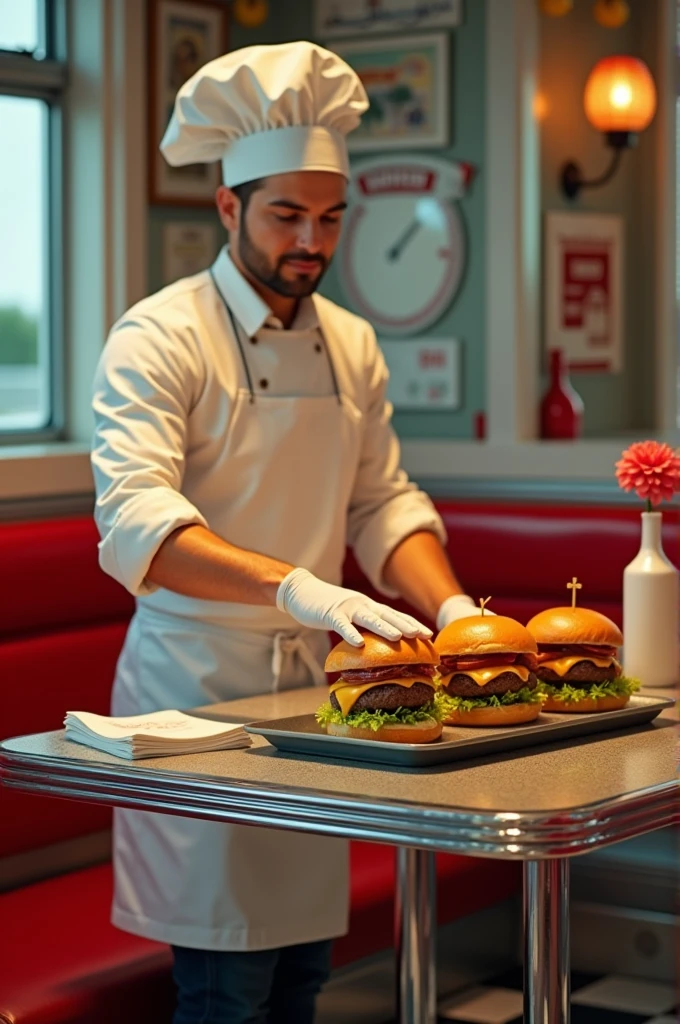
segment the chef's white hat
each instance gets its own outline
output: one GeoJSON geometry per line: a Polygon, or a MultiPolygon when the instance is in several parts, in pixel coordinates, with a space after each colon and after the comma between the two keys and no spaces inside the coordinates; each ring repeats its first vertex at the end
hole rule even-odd
{"type": "Polygon", "coordinates": [[[215,59],[196,72],[178,91],[173,113],[160,147],[169,164],[175,165],[222,160],[223,180],[228,187],[265,176],[301,170],[328,170],[350,177],[345,136],[356,127],[369,102],[358,75],[337,55],[310,42],[302,41],[277,45],[247,47],[215,59]]]}

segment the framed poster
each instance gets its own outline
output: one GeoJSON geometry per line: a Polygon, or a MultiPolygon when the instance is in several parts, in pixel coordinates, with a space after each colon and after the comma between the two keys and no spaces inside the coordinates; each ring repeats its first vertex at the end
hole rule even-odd
{"type": "Polygon", "coordinates": [[[415,37],[342,41],[332,47],[357,72],[369,97],[370,107],[362,118],[361,125],[348,135],[348,149],[354,153],[380,149],[442,147],[449,143],[450,101],[449,74],[449,38],[444,32],[415,37]]]}
{"type": "Polygon", "coordinates": [[[392,0],[315,0],[315,38],[327,39],[360,33],[364,35],[382,32],[398,32],[447,28],[453,28],[460,24],[462,19],[462,0],[392,0]]]}
{"type": "Polygon", "coordinates": [[[561,348],[570,370],[617,373],[623,369],[622,311],[623,225],[621,216],[603,214],[550,212],[545,217],[545,337],[547,350],[561,348]]]}
{"type": "Polygon", "coordinates": [[[158,148],[171,115],[176,95],[181,85],[206,63],[227,51],[227,6],[219,0],[149,0],[149,80],[148,85],[149,107],[149,199],[151,203],[212,206],[214,202],[214,194],[221,181],[220,162],[172,167],[167,163],[158,148]]]}
{"type": "Polygon", "coordinates": [[[163,224],[162,241],[162,262],[163,284],[167,285],[183,277],[190,276],[208,268],[216,258],[218,246],[217,225],[198,221],[194,222],[178,221],[163,224]]]}

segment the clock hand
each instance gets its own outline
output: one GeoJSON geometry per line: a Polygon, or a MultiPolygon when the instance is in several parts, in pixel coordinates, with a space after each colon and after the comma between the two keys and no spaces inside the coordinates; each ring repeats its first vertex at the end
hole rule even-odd
{"type": "Polygon", "coordinates": [[[400,257],[403,250],[411,239],[422,225],[418,219],[414,219],[408,226],[397,241],[386,253],[388,261],[394,261],[400,257]]]}

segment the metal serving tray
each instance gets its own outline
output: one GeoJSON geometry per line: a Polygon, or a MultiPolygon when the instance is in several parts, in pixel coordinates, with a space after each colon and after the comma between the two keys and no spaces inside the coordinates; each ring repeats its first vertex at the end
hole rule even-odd
{"type": "Polygon", "coordinates": [[[251,723],[243,726],[248,732],[265,737],[277,749],[284,752],[398,767],[423,767],[545,744],[649,723],[664,710],[674,705],[675,700],[632,695],[629,705],[622,709],[598,713],[542,713],[536,721],[503,728],[479,727],[475,728],[445,727],[440,741],[428,744],[410,744],[327,736],[311,714],[251,723]]]}

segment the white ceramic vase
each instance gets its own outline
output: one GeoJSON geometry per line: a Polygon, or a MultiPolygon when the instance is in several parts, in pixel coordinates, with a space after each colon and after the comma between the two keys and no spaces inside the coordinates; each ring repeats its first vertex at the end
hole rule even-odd
{"type": "Polygon", "coordinates": [[[641,546],[637,555],[624,571],[623,590],[624,675],[640,679],[644,687],[671,687],[677,685],[680,672],[680,574],[665,555],[662,544],[662,512],[643,512],[641,546]]]}

